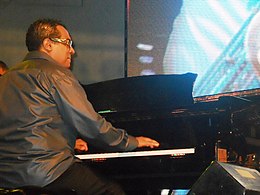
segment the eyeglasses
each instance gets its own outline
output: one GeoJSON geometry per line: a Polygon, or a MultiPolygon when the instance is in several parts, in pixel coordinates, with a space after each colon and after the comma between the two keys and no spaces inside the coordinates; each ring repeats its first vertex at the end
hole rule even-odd
{"type": "Polygon", "coordinates": [[[69,39],[65,39],[55,38],[49,38],[51,41],[59,43],[66,45],[70,47],[72,47],[73,41],[69,39]]]}

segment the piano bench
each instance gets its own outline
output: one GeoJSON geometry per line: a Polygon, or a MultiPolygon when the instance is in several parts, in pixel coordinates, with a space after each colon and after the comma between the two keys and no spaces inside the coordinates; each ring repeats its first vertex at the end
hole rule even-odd
{"type": "Polygon", "coordinates": [[[43,187],[33,186],[24,186],[26,187],[12,188],[4,188],[0,187],[0,195],[59,195],[63,194],[70,195],[77,195],[77,194],[74,190],[70,189],[62,189],[57,192],[55,192],[48,190],[43,187]]]}

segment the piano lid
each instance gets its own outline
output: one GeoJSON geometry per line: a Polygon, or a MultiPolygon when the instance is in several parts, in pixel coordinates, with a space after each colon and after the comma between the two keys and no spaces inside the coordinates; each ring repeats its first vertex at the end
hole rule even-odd
{"type": "Polygon", "coordinates": [[[134,111],[151,109],[174,108],[193,104],[194,102],[192,94],[193,89],[193,85],[197,77],[197,74],[189,73],[184,74],[158,75],[142,76],[132,77],[116,79],[87,85],[83,85],[86,92],[89,100],[93,105],[96,111],[100,113],[105,112],[134,111]]]}

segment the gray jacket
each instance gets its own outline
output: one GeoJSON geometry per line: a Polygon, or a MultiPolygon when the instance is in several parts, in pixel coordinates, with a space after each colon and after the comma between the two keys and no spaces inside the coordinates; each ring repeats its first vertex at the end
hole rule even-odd
{"type": "Polygon", "coordinates": [[[76,160],[74,156],[74,149],[75,141],[78,136],[93,144],[99,144],[104,147],[112,148],[122,151],[134,150],[137,146],[137,140],[133,137],[127,134],[124,130],[115,128],[108,122],[98,114],[94,110],[91,104],[87,99],[86,93],[70,70],[57,65],[48,55],[37,51],[28,53],[23,62],[11,68],[5,75],[0,78],[0,187],[15,187],[31,185],[45,186],[53,181],[58,177],[76,160]]]}

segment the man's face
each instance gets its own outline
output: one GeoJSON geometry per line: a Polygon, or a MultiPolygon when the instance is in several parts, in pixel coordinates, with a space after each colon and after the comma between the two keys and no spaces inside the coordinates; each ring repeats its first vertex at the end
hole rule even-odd
{"type": "Polygon", "coordinates": [[[62,66],[66,68],[70,68],[71,64],[71,60],[72,56],[75,52],[75,51],[72,46],[68,46],[70,45],[63,43],[65,42],[59,42],[59,40],[71,40],[71,38],[68,32],[63,26],[59,25],[56,27],[58,28],[56,29],[60,31],[61,36],[60,36],[58,41],[53,39],[53,40],[50,41],[54,44],[52,44],[52,51],[49,53],[52,58],[62,66]]]}

